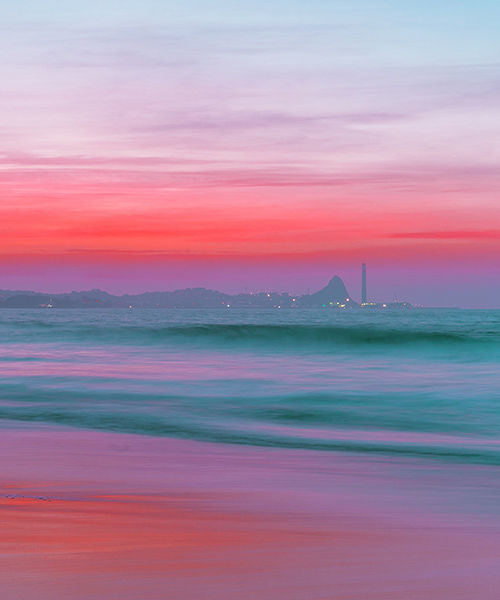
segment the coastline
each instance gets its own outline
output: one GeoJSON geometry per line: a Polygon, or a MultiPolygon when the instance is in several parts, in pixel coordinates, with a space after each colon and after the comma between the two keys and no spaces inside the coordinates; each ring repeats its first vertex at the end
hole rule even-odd
{"type": "Polygon", "coordinates": [[[0,508],[2,519],[0,582],[8,598],[47,600],[60,596],[68,600],[158,598],[222,600],[237,598],[267,600],[379,599],[496,598],[500,577],[498,573],[500,514],[496,501],[499,486],[491,475],[495,468],[463,466],[416,460],[371,458],[323,452],[231,446],[191,441],[5,422],[1,423],[0,508]]]}

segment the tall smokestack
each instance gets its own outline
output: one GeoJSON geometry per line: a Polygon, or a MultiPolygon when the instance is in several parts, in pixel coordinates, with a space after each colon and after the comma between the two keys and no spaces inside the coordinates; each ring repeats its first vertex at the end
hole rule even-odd
{"type": "Polygon", "coordinates": [[[364,262],[362,265],[362,282],[361,299],[361,303],[363,304],[367,302],[366,289],[366,265],[364,262]]]}

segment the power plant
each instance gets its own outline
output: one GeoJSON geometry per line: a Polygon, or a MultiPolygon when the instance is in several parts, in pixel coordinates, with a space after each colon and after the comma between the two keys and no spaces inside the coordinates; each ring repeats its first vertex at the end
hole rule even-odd
{"type": "MultiPolygon", "coordinates": [[[[361,308],[381,308],[385,309],[388,308],[413,308],[410,302],[402,302],[398,301],[396,291],[395,294],[395,300],[392,302],[381,303],[379,302],[368,302],[367,299],[366,274],[366,263],[362,263],[361,297],[361,308]]],[[[349,307],[355,307],[352,303],[349,307]]]]}
{"type": "Polygon", "coordinates": [[[361,303],[364,304],[367,302],[366,285],[366,265],[364,262],[362,265],[362,278],[361,299],[361,303]]]}

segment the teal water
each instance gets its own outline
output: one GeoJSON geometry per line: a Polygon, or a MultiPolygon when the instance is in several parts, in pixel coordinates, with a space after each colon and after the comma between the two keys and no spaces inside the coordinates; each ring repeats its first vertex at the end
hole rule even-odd
{"type": "Polygon", "coordinates": [[[397,454],[478,463],[500,464],[500,311],[422,310],[387,311],[279,310],[120,310],[82,311],[78,310],[0,310],[0,418],[5,421],[41,422],[85,428],[261,446],[290,447],[381,454],[397,454]]]}

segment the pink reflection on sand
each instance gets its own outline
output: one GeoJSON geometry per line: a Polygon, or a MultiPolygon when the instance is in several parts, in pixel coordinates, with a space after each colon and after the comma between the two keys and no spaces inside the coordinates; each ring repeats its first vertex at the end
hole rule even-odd
{"type": "Polygon", "coordinates": [[[9,597],[46,599],[158,599],[255,600],[354,599],[496,600],[499,581],[498,562],[500,551],[498,503],[487,504],[499,491],[494,469],[405,461],[364,459],[318,452],[255,449],[39,427],[1,430],[0,450],[4,459],[0,464],[0,517],[2,522],[0,576],[3,592],[9,597]]]}

